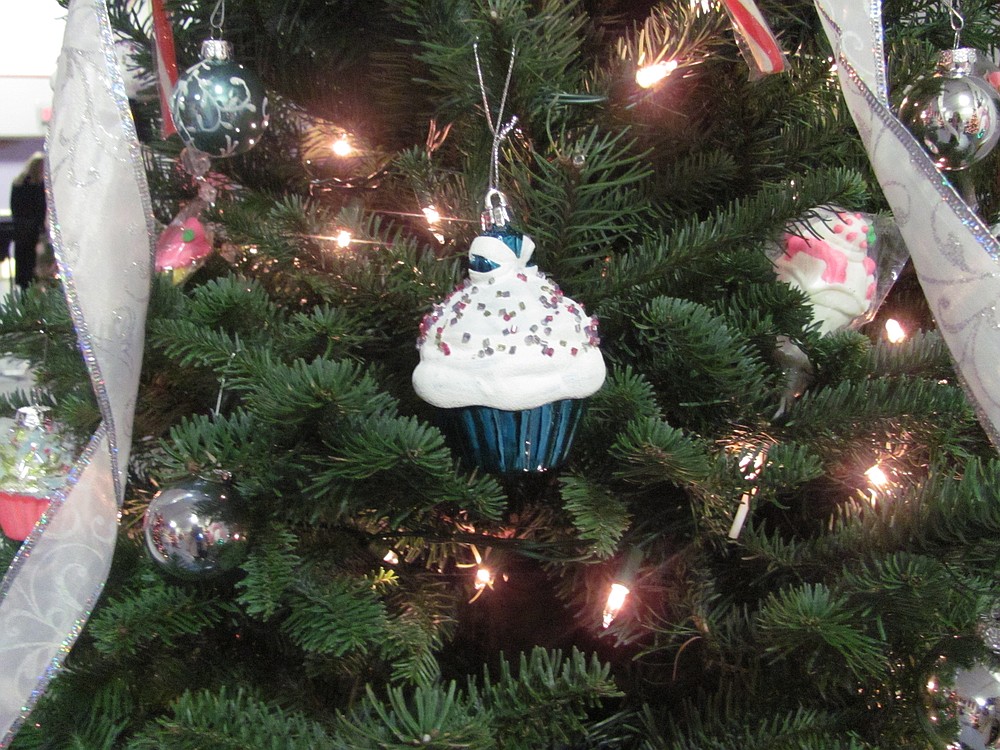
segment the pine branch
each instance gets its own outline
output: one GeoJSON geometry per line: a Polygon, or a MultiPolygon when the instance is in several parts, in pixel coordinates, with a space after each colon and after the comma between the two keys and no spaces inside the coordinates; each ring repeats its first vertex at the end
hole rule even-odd
{"type": "Polygon", "coordinates": [[[367,701],[351,715],[341,717],[338,736],[344,747],[401,750],[415,745],[436,748],[530,748],[553,747],[560,743],[580,741],[587,733],[583,720],[588,710],[619,694],[610,680],[608,669],[575,650],[565,659],[561,653],[535,649],[529,657],[522,656],[516,673],[507,660],[501,660],[498,677],[493,678],[486,671],[481,684],[470,679],[465,692],[460,692],[456,683],[416,688],[409,695],[399,688],[390,688],[382,701],[369,686],[367,701]]]}
{"type": "Polygon", "coordinates": [[[620,434],[610,448],[611,454],[626,465],[616,471],[616,475],[630,482],[648,487],[664,483],[679,486],[683,486],[706,479],[712,469],[712,461],[704,444],[660,420],[650,418],[631,422],[624,432],[620,434]]]}
{"type": "Polygon", "coordinates": [[[118,658],[132,657],[157,645],[162,648],[171,649],[193,636],[219,624],[232,609],[223,601],[200,596],[190,589],[167,585],[157,578],[150,578],[142,588],[125,592],[110,601],[91,619],[88,630],[99,652],[118,658]]]}
{"type": "Polygon", "coordinates": [[[622,537],[628,529],[632,521],[631,515],[625,503],[606,490],[578,476],[566,476],[561,479],[561,492],[565,510],[568,514],[581,539],[588,543],[590,553],[597,559],[606,559],[614,554],[622,537]]]}
{"type": "MultiPolygon", "coordinates": [[[[754,619],[754,628],[760,645],[770,661],[797,661],[808,670],[811,665],[832,660],[841,665],[856,678],[881,678],[886,669],[884,646],[859,628],[863,613],[850,606],[845,596],[834,592],[822,584],[785,588],[768,596],[754,619]]],[[[823,669],[821,677],[818,672],[816,688],[822,693],[834,687],[843,688],[843,677],[837,678],[833,670],[823,669]]]]}
{"type": "Polygon", "coordinates": [[[753,247],[768,239],[805,210],[814,206],[830,204],[847,206],[856,205],[865,195],[865,185],[857,174],[842,169],[822,170],[796,179],[796,185],[764,185],[754,196],[734,201],[718,209],[705,221],[692,218],[666,236],[648,240],[632,251],[612,258],[607,270],[607,280],[588,293],[588,299],[623,293],[638,285],[651,295],[658,290],[667,291],[679,283],[691,286],[691,274],[710,283],[716,270],[721,278],[729,271],[717,268],[713,260],[721,250],[731,247],[753,247]]]}
{"type": "Polygon", "coordinates": [[[634,143],[626,138],[626,132],[602,133],[595,128],[588,134],[571,141],[564,137],[552,145],[556,158],[549,158],[536,151],[532,173],[515,176],[515,181],[524,192],[529,214],[526,218],[538,248],[537,255],[541,267],[551,271],[567,288],[572,289],[574,276],[583,274],[596,263],[602,262],[612,248],[635,239],[648,207],[638,185],[650,175],[649,167],[634,152],[634,143]],[[582,166],[578,164],[571,155],[583,158],[582,166]]]}
{"type": "Polygon", "coordinates": [[[843,382],[834,387],[811,390],[791,407],[787,427],[788,433],[803,442],[848,441],[870,435],[893,440],[905,430],[919,433],[928,441],[954,450],[953,446],[971,445],[978,432],[969,406],[962,392],[954,386],[925,380],[903,377],[863,381],[843,382]]]}
{"type": "Polygon", "coordinates": [[[363,655],[377,652],[388,626],[385,607],[370,587],[361,582],[340,578],[325,581],[322,585],[301,585],[289,597],[289,615],[281,622],[281,628],[297,646],[308,652],[338,656],[354,652],[363,655]]]}
{"type": "Polygon", "coordinates": [[[587,736],[585,720],[589,710],[621,695],[611,679],[608,667],[600,663],[595,655],[589,659],[574,648],[566,657],[560,652],[534,648],[529,655],[521,654],[516,672],[507,659],[501,660],[496,678],[486,668],[481,685],[469,680],[468,692],[471,703],[479,706],[490,718],[498,745],[505,748],[550,747],[563,743],[574,743],[587,736]]]}
{"type": "Polygon", "coordinates": [[[474,513],[477,518],[497,519],[506,506],[506,498],[494,480],[488,477],[470,477],[457,473],[455,461],[439,430],[412,418],[384,416],[368,418],[357,422],[338,436],[328,438],[329,455],[317,460],[307,490],[310,494],[331,496],[347,502],[354,512],[367,515],[371,497],[381,498],[378,511],[391,528],[406,528],[421,521],[426,512],[438,506],[452,506],[474,513]]]}
{"type": "Polygon", "coordinates": [[[417,746],[432,748],[461,748],[469,750],[485,750],[496,747],[488,728],[489,716],[477,712],[457,691],[456,683],[452,682],[446,687],[416,687],[409,698],[401,688],[388,688],[385,702],[378,699],[371,687],[367,687],[367,700],[362,709],[347,717],[341,717],[337,733],[338,747],[342,750],[405,750],[417,746]]]}
{"type": "Polygon", "coordinates": [[[299,578],[298,568],[302,561],[295,551],[296,537],[287,529],[271,528],[266,535],[262,535],[263,541],[253,546],[247,559],[240,565],[247,574],[236,583],[236,588],[242,592],[236,599],[250,616],[265,619],[273,617],[280,608],[285,597],[299,578]]]}
{"type": "Polygon", "coordinates": [[[873,376],[877,377],[906,375],[937,380],[946,379],[951,380],[954,376],[954,366],[944,340],[938,332],[918,332],[898,344],[890,344],[880,340],[869,352],[869,368],[873,376]]]}
{"type": "Polygon", "coordinates": [[[186,693],[173,705],[173,716],[158,719],[126,745],[127,750],[203,750],[209,747],[228,750],[323,750],[337,747],[320,725],[295,712],[290,712],[259,700],[241,689],[234,690],[223,687],[216,692],[203,691],[195,693],[186,693]]]}
{"type": "MultiPolygon", "coordinates": [[[[762,407],[771,401],[775,376],[760,360],[758,354],[722,319],[715,315],[705,306],[679,298],[656,297],[645,305],[632,323],[633,333],[623,340],[614,342],[618,351],[609,355],[615,359],[629,354],[657,391],[659,402],[670,420],[678,424],[704,425],[709,419],[724,415],[734,418],[755,406],[762,407]],[[677,377],[678,372],[688,374],[683,380],[677,377]]],[[[612,328],[626,325],[623,319],[612,322],[612,328]]]]}

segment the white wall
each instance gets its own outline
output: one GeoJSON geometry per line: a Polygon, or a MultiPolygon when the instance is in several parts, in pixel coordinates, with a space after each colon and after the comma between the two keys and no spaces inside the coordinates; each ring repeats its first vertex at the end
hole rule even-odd
{"type": "Polygon", "coordinates": [[[35,137],[43,135],[47,109],[51,106],[51,78],[55,71],[63,33],[65,12],[55,0],[0,0],[0,18],[4,19],[0,27],[0,101],[5,102],[0,112],[0,138],[35,137]]]}
{"type": "Polygon", "coordinates": [[[52,101],[51,82],[62,41],[65,11],[55,0],[0,0],[0,83],[0,164],[0,214],[8,214],[10,184],[34,151],[41,149],[47,112],[52,101]]]}

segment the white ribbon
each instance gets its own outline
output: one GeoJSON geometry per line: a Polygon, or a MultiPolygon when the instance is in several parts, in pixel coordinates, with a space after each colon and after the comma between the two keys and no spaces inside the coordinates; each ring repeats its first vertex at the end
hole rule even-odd
{"type": "Polygon", "coordinates": [[[1000,244],[935,166],[918,142],[889,110],[885,87],[880,8],[878,3],[865,4],[852,0],[816,0],[816,5],[838,58],[838,72],[844,96],[906,245],[941,334],[949,348],[959,376],[983,426],[996,447],[1000,448],[1000,318],[996,306],[1000,295],[1000,244]]]}
{"type": "Polygon", "coordinates": [[[123,495],[144,338],[145,318],[152,267],[153,222],[146,182],[104,0],[71,0],[56,78],[53,115],[46,143],[48,205],[52,239],[79,341],[102,414],[102,423],[39,524],[21,547],[0,585],[0,748],[6,747],[61,665],[102,590],[114,552],[119,508],[123,495]]]}

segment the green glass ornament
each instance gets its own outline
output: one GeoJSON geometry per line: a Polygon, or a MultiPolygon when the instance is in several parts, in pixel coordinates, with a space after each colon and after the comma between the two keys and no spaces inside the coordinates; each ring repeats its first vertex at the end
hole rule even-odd
{"type": "Polygon", "coordinates": [[[201,61],[184,72],[177,81],[171,101],[171,113],[179,135],[186,145],[215,157],[229,157],[246,152],[256,145],[268,124],[268,103],[263,86],[257,76],[245,67],[231,60],[232,52],[231,44],[222,40],[213,39],[202,42],[201,61]]]}

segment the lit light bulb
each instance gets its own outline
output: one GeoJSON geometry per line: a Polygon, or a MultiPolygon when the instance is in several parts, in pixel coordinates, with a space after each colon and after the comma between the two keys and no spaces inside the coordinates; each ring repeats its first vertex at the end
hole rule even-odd
{"type": "Polygon", "coordinates": [[[611,587],[605,607],[603,611],[603,627],[608,628],[615,618],[620,612],[630,592],[628,588],[622,584],[618,583],[613,583],[611,587]]]}
{"type": "Polygon", "coordinates": [[[340,230],[336,236],[336,243],[338,247],[347,248],[351,243],[353,238],[351,233],[347,230],[340,230]]]}
{"type": "Polygon", "coordinates": [[[493,588],[493,571],[480,565],[476,570],[476,579],[471,586],[476,590],[476,595],[472,597],[472,601],[476,601],[483,592],[488,588],[493,588]]]}
{"type": "Polygon", "coordinates": [[[897,344],[903,342],[907,337],[906,331],[898,321],[892,318],[886,320],[885,326],[885,330],[887,338],[890,343],[897,344]]]}
{"type": "Polygon", "coordinates": [[[890,482],[889,478],[877,463],[865,471],[865,475],[874,489],[880,489],[886,487],[890,482]]]}
{"type": "Polygon", "coordinates": [[[433,228],[440,222],[442,217],[434,205],[428,205],[422,209],[429,226],[433,228]]]}
{"type": "Polygon", "coordinates": [[[398,555],[392,549],[388,550],[383,558],[383,561],[390,565],[394,566],[399,564],[399,559],[398,555]]]}
{"type": "Polygon", "coordinates": [[[353,153],[354,149],[346,134],[340,136],[331,146],[331,149],[334,154],[339,157],[345,157],[350,155],[353,153]]]}
{"type": "Polygon", "coordinates": [[[678,67],[678,62],[671,60],[644,66],[638,69],[635,76],[636,82],[641,88],[649,88],[661,81],[669,75],[678,67]]]}
{"type": "Polygon", "coordinates": [[[745,479],[750,480],[754,480],[759,476],[764,463],[766,459],[766,450],[754,450],[754,452],[744,454],[739,461],[739,467],[745,479]],[[753,468],[747,472],[747,467],[751,465],[751,461],[753,468]]]}

